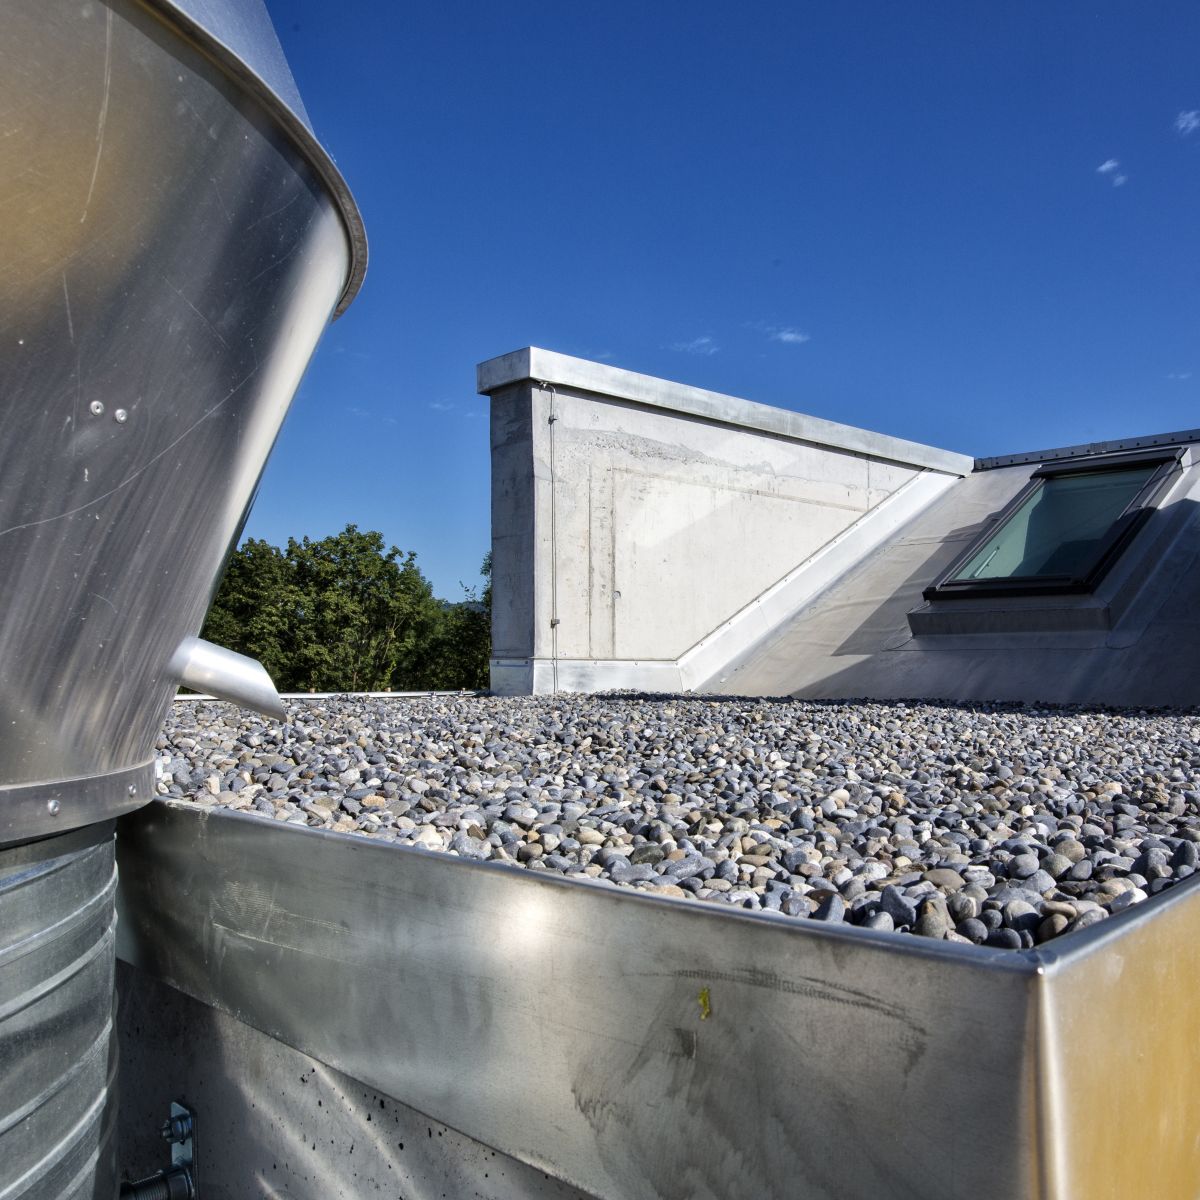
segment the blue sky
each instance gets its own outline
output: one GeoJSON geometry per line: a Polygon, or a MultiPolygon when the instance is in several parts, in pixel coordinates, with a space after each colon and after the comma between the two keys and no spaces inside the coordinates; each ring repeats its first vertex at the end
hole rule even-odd
{"type": "Polygon", "coordinates": [[[828,0],[822,3],[497,3],[267,0],[314,127],[351,183],[372,243],[367,281],[355,305],[326,333],[285,426],[245,533],[275,541],[336,532],[350,520],[411,551],[441,596],[458,598],[460,581],[473,585],[490,537],[487,403],[474,394],[474,364],[528,343],[978,455],[1200,426],[1200,6],[1193,3],[1075,3],[1070,0],[828,0]]]}

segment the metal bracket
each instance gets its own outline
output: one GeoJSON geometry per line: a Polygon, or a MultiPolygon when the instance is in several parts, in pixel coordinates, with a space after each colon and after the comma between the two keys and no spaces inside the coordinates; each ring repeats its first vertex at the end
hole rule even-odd
{"type": "Polygon", "coordinates": [[[197,1176],[195,1156],[196,1116],[193,1110],[177,1101],[172,1101],[170,1108],[170,1116],[161,1129],[161,1135],[171,1146],[172,1167],[186,1170],[190,1173],[192,1185],[192,1196],[195,1197],[197,1176]]]}
{"type": "Polygon", "coordinates": [[[198,1200],[198,1179],[196,1149],[196,1115],[193,1109],[177,1101],[172,1101],[168,1120],[160,1127],[160,1136],[171,1145],[171,1166],[142,1180],[121,1184],[120,1195],[125,1200],[198,1200]]]}

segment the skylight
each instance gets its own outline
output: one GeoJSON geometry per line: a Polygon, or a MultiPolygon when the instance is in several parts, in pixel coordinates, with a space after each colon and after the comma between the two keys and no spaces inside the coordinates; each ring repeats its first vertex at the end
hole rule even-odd
{"type": "Polygon", "coordinates": [[[1164,451],[1047,464],[1034,473],[1026,487],[925,595],[926,600],[951,596],[1090,591],[1114,562],[1147,517],[1178,468],[1181,449],[1171,448],[1164,451]]]}

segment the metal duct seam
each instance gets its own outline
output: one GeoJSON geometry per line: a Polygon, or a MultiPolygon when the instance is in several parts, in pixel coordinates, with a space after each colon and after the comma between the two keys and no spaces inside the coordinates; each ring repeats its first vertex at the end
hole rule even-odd
{"type": "Polygon", "coordinates": [[[154,760],[150,759],[134,767],[90,776],[51,782],[0,787],[0,845],[42,837],[89,822],[102,821],[149,802],[154,797],[154,760]]]}

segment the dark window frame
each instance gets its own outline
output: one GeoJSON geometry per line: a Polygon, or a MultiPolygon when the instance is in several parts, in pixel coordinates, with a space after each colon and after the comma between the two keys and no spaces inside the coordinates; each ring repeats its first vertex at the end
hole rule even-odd
{"type": "Polygon", "coordinates": [[[996,597],[1091,593],[1095,589],[1149,517],[1180,470],[1185,447],[1175,446],[1154,450],[1048,462],[1034,471],[1026,485],[922,594],[927,601],[964,597],[996,597]],[[1156,463],[1158,467],[1109,528],[1084,575],[1032,576],[967,580],[955,578],[987,541],[996,536],[1046,480],[1074,475],[1094,473],[1156,463]]]}

